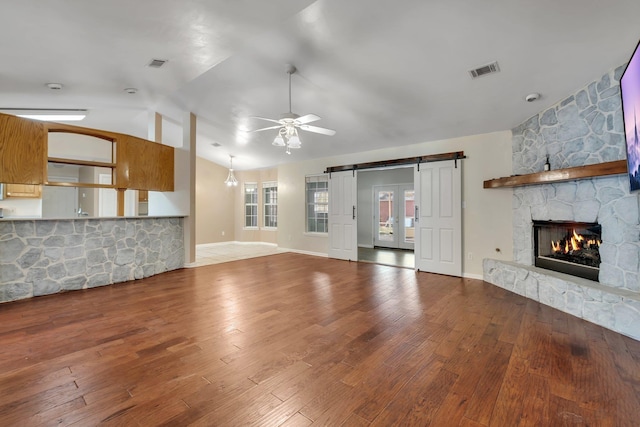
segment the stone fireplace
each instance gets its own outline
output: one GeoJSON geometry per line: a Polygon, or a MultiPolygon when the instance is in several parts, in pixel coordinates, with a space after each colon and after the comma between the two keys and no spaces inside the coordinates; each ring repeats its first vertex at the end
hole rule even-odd
{"type": "MultiPolygon", "coordinates": [[[[623,174],[564,182],[517,187],[513,188],[513,225],[514,247],[513,262],[484,260],[484,280],[582,318],[640,340],[640,237],[639,212],[640,198],[638,193],[630,193],[628,179],[623,174]],[[601,242],[598,246],[599,268],[589,280],[536,267],[536,238],[533,225],[551,219],[563,222],[599,224],[601,228],[601,242]]],[[[548,155],[552,170],[625,159],[625,149],[619,88],[619,80],[624,67],[619,67],[555,105],[543,111],[512,130],[513,172],[516,176],[541,172],[548,155]]]]}

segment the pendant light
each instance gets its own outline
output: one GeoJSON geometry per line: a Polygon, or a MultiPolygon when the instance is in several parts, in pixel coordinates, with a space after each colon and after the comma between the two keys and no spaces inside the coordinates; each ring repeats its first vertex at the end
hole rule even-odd
{"type": "Polygon", "coordinates": [[[232,163],[233,161],[234,156],[230,155],[230,165],[228,175],[224,182],[229,187],[238,185],[238,181],[234,174],[233,165],[232,163]]]}

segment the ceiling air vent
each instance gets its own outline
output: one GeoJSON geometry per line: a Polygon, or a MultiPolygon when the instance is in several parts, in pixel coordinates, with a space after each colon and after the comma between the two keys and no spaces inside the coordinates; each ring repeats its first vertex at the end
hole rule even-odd
{"type": "Polygon", "coordinates": [[[169,60],[156,59],[152,59],[148,65],[150,67],[155,68],[159,68],[163,66],[169,60]]]}
{"type": "Polygon", "coordinates": [[[468,71],[473,79],[475,78],[490,74],[496,73],[500,71],[499,65],[498,65],[497,61],[492,63],[485,65],[479,67],[468,71]]]}

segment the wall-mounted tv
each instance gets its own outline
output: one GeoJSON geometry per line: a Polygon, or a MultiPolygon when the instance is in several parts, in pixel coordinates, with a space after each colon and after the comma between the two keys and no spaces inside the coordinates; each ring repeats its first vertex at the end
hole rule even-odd
{"type": "Polygon", "coordinates": [[[628,172],[630,183],[630,191],[636,191],[640,190],[640,139],[639,135],[640,119],[640,42],[639,42],[621,78],[621,90],[623,117],[625,133],[627,157],[628,172]]]}

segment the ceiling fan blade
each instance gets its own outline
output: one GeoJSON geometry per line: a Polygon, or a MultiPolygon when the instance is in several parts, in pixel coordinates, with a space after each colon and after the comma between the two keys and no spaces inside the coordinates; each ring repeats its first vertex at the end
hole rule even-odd
{"type": "Polygon", "coordinates": [[[263,120],[275,123],[282,123],[278,120],[267,118],[256,116],[252,116],[248,118],[263,120]]]}
{"type": "Polygon", "coordinates": [[[268,130],[281,128],[283,126],[281,125],[276,125],[278,126],[274,126],[263,128],[258,129],[249,131],[250,132],[258,132],[268,130]]]}
{"type": "Polygon", "coordinates": [[[314,114],[307,114],[307,115],[299,117],[295,120],[300,124],[305,124],[313,122],[321,119],[320,117],[314,114]]]}
{"type": "Polygon", "coordinates": [[[335,135],[336,131],[331,129],[323,128],[315,126],[305,125],[300,125],[299,128],[306,131],[311,132],[322,134],[326,135],[331,136],[335,135]]]}

